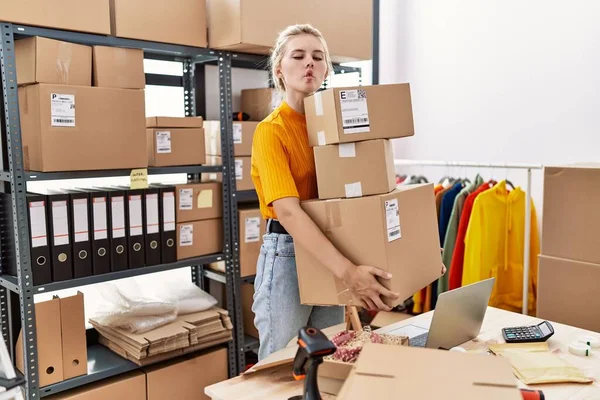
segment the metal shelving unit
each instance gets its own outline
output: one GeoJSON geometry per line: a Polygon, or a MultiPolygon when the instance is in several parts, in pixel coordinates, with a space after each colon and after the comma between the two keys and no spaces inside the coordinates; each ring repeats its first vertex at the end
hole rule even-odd
{"type": "Polygon", "coordinates": [[[34,295],[41,293],[191,266],[193,282],[200,283],[199,272],[204,264],[221,260],[226,262],[225,283],[227,287],[227,308],[236,327],[233,341],[228,343],[229,369],[231,376],[237,375],[241,364],[240,348],[244,342],[238,305],[235,300],[239,291],[238,281],[239,271],[233,259],[233,245],[230,240],[238,232],[234,228],[231,203],[235,192],[235,175],[232,171],[233,157],[231,106],[231,54],[208,49],[137,40],[35,27],[0,22],[0,74],[2,78],[2,92],[3,104],[1,108],[3,156],[4,169],[0,174],[0,181],[4,181],[4,190],[11,193],[13,212],[14,240],[7,244],[13,246],[17,265],[17,276],[0,275],[0,328],[4,339],[12,355],[16,339],[14,335],[16,323],[23,327],[24,358],[27,399],[36,399],[140,368],[135,364],[122,358],[101,345],[91,345],[88,349],[88,375],[40,388],[36,372],[38,368],[34,299],[34,295]],[[209,62],[217,64],[220,72],[219,81],[220,91],[219,95],[222,147],[229,156],[223,158],[223,166],[203,166],[148,168],[148,174],[187,173],[189,178],[196,179],[203,173],[223,173],[223,224],[224,244],[223,253],[179,261],[174,263],[116,272],[39,286],[33,286],[26,200],[27,182],[49,180],[128,176],[131,170],[82,171],[45,173],[25,171],[24,167],[19,110],[14,40],[30,36],[40,36],[82,44],[112,46],[144,49],[144,58],[183,62],[183,76],[167,78],[161,75],[147,74],[147,83],[184,87],[185,115],[192,116],[196,113],[194,64],[209,62]],[[18,312],[15,316],[11,312],[16,304],[11,304],[12,291],[18,296],[18,312]]]}

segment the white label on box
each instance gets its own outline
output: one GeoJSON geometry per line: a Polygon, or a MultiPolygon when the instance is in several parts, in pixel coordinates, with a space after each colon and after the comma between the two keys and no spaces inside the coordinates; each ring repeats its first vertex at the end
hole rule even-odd
{"type": "Polygon", "coordinates": [[[125,215],[124,198],[125,197],[121,196],[111,198],[112,232],[112,238],[118,238],[125,237],[125,215]]]}
{"type": "Polygon", "coordinates": [[[327,145],[326,144],[326,138],[325,133],[324,131],[320,131],[318,132],[317,133],[318,145],[321,146],[327,145]]]}
{"type": "Polygon", "coordinates": [[[53,201],[52,204],[53,226],[53,236],[54,246],[65,245],[69,244],[69,226],[67,206],[67,201],[53,201]]]}
{"type": "Polygon", "coordinates": [[[93,199],[93,207],[94,229],[94,240],[107,239],[107,218],[106,197],[98,197],[93,199]]]}
{"type": "Polygon", "coordinates": [[[75,127],[75,95],[69,94],[63,94],[51,93],[51,126],[68,127],[75,127]]]}
{"type": "Polygon", "coordinates": [[[193,208],[193,189],[180,189],[179,194],[179,210],[192,210],[193,208]]]}
{"type": "Polygon", "coordinates": [[[130,236],[139,236],[143,234],[142,204],[142,195],[129,195],[129,230],[130,236]]]}
{"type": "Polygon", "coordinates": [[[356,183],[346,184],[345,187],[345,193],[347,198],[360,197],[362,196],[362,187],[361,182],[354,182],[356,183]]]}
{"type": "Polygon", "coordinates": [[[342,90],[339,92],[340,96],[340,104],[343,130],[345,134],[361,133],[370,131],[370,125],[368,112],[366,91],[362,88],[357,90],[342,90]]]}
{"type": "Polygon", "coordinates": [[[146,214],[147,234],[159,233],[159,215],[158,194],[146,194],[146,214]]]}
{"type": "Polygon", "coordinates": [[[344,144],[339,144],[339,157],[342,158],[352,158],[356,157],[356,154],[355,143],[342,143],[344,144]]]}
{"type": "Polygon", "coordinates": [[[393,241],[401,238],[401,233],[399,213],[398,202],[397,198],[392,200],[385,201],[386,221],[387,233],[388,239],[388,243],[393,241]]]}
{"type": "Polygon", "coordinates": [[[323,107],[322,96],[321,92],[318,92],[314,94],[315,112],[317,116],[323,116],[324,112],[323,111],[323,107]]]}
{"type": "Polygon", "coordinates": [[[163,194],[163,223],[165,232],[170,231],[175,231],[175,199],[174,192],[167,192],[163,194]]]}
{"type": "Polygon", "coordinates": [[[180,236],[179,245],[182,246],[192,246],[193,244],[193,225],[189,224],[191,225],[181,225],[180,228],[180,236]]]}
{"type": "Polygon", "coordinates": [[[156,152],[160,154],[171,153],[171,131],[157,131],[156,134],[156,152]]]}
{"type": "Polygon", "coordinates": [[[88,214],[88,199],[73,199],[74,229],[74,242],[80,242],[89,241],[88,214]]]}
{"type": "Polygon", "coordinates": [[[46,215],[46,207],[44,201],[37,201],[29,203],[30,210],[30,214],[31,228],[30,232],[32,244],[32,247],[39,247],[47,245],[47,238],[46,215]]]}
{"type": "Polygon", "coordinates": [[[233,126],[233,143],[236,144],[242,144],[242,124],[240,123],[234,123],[233,126]]]}
{"type": "Polygon", "coordinates": [[[258,242],[260,239],[260,231],[261,217],[251,217],[245,219],[245,243],[258,242]]]}
{"type": "Polygon", "coordinates": [[[236,180],[242,180],[243,178],[243,160],[239,159],[236,159],[235,162],[235,172],[236,180]]]}

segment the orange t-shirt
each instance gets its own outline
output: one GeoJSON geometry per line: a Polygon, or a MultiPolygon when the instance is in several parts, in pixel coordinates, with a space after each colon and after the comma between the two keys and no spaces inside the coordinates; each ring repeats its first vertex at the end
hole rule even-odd
{"type": "Polygon", "coordinates": [[[264,218],[277,218],[272,203],[276,200],[287,197],[296,197],[302,200],[314,199],[318,196],[316,175],[313,151],[309,144],[305,116],[292,109],[287,103],[283,103],[257,126],[253,139],[251,166],[251,176],[258,195],[261,213],[264,218]]]}

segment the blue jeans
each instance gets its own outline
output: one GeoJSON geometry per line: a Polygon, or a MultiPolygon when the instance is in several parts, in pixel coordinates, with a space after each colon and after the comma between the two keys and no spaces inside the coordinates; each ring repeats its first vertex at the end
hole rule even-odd
{"type": "Polygon", "coordinates": [[[323,329],[344,322],[344,308],[339,306],[324,307],[301,305],[300,300],[293,239],[289,234],[269,233],[263,236],[263,242],[257,264],[257,272],[254,285],[255,290],[252,310],[255,315],[254,323],[259,333],[260,341],[259,360],[263,359],[270,354],[283,348],[297,335],[300,328],[307,326],[323,329]]]}

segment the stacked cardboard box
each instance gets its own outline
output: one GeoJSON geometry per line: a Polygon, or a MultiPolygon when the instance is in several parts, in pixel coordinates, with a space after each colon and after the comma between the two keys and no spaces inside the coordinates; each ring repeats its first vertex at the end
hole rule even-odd
{"type": "Polygon", "coordinates": [[[544,169],[543,221],[541,254],[539,258],[537,307],[538,317],[594,331],[600,331],[600,298],[597,294],[600,275],[600,216],[598,209],[600,198],[600,164],[589,164],[549,167],[544,169]]]}
{"type": "Polygon", "coordinates": [[[89,321],[99,333],[99,342],[121,356],[141,365],[145,365],[173,358],[177,356],[199,350],[230,341],[232,337],[232,325],[227,311],[219,308],[214,307],[206,311],[179,316],[175,321],[151,331],[140,334],[128,332],[122,329],[103,326],[93,320],[89,321]]]}
{"type": "Polygon", "coordinates": [[[39,37],[18,40],[15,45],[17,61],[17,81],[19,85],[19,100],[25,169],[44,172],[61,171],[138,168],[147,166],[146,141],[144,130],[144,118],[145,110],[143,60],[140,51],[125,49],[112,49],[96,48],[39,37]],[[119,65],[120,81],[112,81],[115,75],[113,62],[115,53],[122,55],[125,61],[119,65]],[[94,67],[94,87],[92,87],[92,63],[94,67]]]}
{"type": "Polygon", "coordinates": [[[170,166],[200,165],[206,163],[205,148],[205,142],[203,126],[203,122],[201,117],[186,117],[182,118],[170,117],[148,117],[146,120],[148,152],[148,165],[156,167],[170,166]]]}
{"type": "Polygon", "coordinates": [[[176,201],[177,245],[177,260],[222,252],[223,246],[223,231],[222,184],[218,182],[209,182],[207,183],[192,183],[176,185],[175,191],[176,201]]]}
{"type": "MultiPolygon", "coordinates": [[[[380,281],[387,288],[400,294],[400,299],[393,301],[387,298],[381,299],[392,307],[439,277],[441,270],[440,248],[433,188],[429,185],[414,185],[396,189],[392,147],[389,139],[406,137],[414,135],[410,90],[408,83],[350,88],[336,88],[317,93],[305,99],[305,108],[309,141],[314,150],[319,199],[302,202],[302,207],[335,246],[356,265],[371,265],[393,273],[393,279],[380,281]]],[[[346,286],[304,248],[297,244],[296,255],[301,300],[303,304],[322,305],[354,304],[356,300],[352,298],[346,286]]]]}

